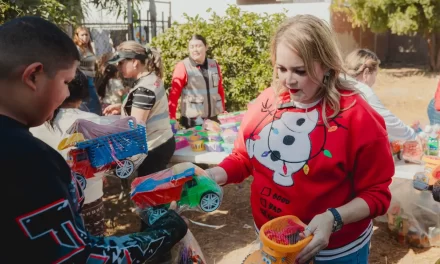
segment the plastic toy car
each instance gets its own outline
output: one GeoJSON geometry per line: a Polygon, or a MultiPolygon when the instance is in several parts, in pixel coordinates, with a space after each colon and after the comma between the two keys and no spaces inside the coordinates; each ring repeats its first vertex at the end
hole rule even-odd
{"type": "Polygon", "coordinates": [[[58,149],[62,150],[68,147],[76,147],[71,149],[67,155],[67,161],[73,172],[86,178],[94,177],[95,173],[106,171],[115,168],[115,173],[118,177],[123,179],[132,175],[135,169],[135,164],[129,158],[138,154],[148,153],[148,149],[146,137],[146,131],[144,126],[139,126],[128,130],[91,139],[85,140],[81,133],[75,133],[61,141],[58,149]]]}
{"type": "Polygon", "coordinates": [[[107,171],[113,168],[117,168],[115,170],[116,175],[121,178],[126,178],[130,176],[134,171],[134,164],[131,160],[125,159],[118,162],[114,161],[99,167],[93,167],[91,163],[86,149],[72,149],[68,154],[67,158],[67,162],[71,168],[73,172],[74,172],[86,178],[86,179],[94,177],[94,174],[100,172],[107,171]]]}
{"type": "Polygon", "coordinates": [[[131,198],[142,212],[144,218],[151,225],[167,211],[171,202],[176,201],[179,207],[186,206],[190,208],[198,208],[205,212],[212,212],[220,207],[222,196],[222,191],[215,181],[208,177],[204,176],[196,176],[194,168],[189,168],[181,173],[174,174],[172,169],[168,169],[157,173],[135,179],[132,184],[131,198]]]}

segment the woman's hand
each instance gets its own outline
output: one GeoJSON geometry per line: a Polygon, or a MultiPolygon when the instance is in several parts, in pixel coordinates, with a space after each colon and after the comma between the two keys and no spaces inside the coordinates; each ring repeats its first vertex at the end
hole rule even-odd
{"type": "Polygon", "coordinates": [[[219,185],[221,186],[226,184],[227,180],[227,174],[225,170],[223,168],[219,167],[214,167],[206,170],[207,176],[208,176],[212,179],[219,185]]]}
{"type": "Polygon", "coordinates": [[[122,104],[118,103],[119,104],[113,104],[106,107],[103,112],[104,115],[117,115],[121,114],[121,108],[122,104]]]}
{"type": "Polygon", "coordinates": [[[309,235],[313,234],[313,238],[309,244],[303,249],[297,257],[297,263],[306,263],[312,259],[317,255],[319,251],[326,248],[329,242],[330,237],[332,233],[334,221],[334,217],[330,212],[326,211],[326,212],[315,216],[311,221],[304,232],[304,237],[311,236],[309,235]]]}

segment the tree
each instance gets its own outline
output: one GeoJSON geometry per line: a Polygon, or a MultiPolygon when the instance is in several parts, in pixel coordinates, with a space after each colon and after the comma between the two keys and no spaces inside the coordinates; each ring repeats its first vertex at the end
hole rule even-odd
{"type": "Polygon", "coordinates": [[[83,17],[83,10],[81,6],[81,0],[0,0],[0,25],[12,19],[23,16],[39,16],[48,20],[62,27],[69,24],[77,25],[83,17]]]}
{"type": "Polygon", "coordinates": [[[354,27],[369,27],[373,32],[380,33],[389,30],[393,33],[399,35],[410,35],[421,34],[427,41],[429,48],[430,66],[432,70],[436,70],[440,69],[440,43],[436,44],[436,37],[440,32],[440,0],[334,0],[332,7],[334,11],[341,11],[347,14],[354,27]]]}
{"type": "Polygon", "coordinates": [[[165,71],[165,85],[170,88],[172,74],[176,63],[188,56],[188,42],[193,34],[201,34],[206,38],[209,46],[208,57],[214,58],[219,64],[221,68],[227,101],[227,107],[228,111],[238,110],[246,107],[247,103],[256,97],[260,91],[266,88],[271,84],[273,71],[271,64],[269,51],[270,41],[275,29],[286,17],[285,13],[271,15],[267,14],[261,15],[255,13],[243,12],[237,7],[231,5],[227,10],[225,16],[220,16],[213,12],[208,22],[198,16],[194,17],[186,16],[186,23],[180,24],[176,23],[164,33],[154,38],[151,45],[160,49],[165,71]]]}
{"type": "MultiPolygon", "coordinates": [[[[46,0],[0,0],[0,24],[2,24],[9,20],[23,16],[40,16],[64,28],[65,25],[77,25],[81,23],[87,10],[83,8],[82,3],[91,3],[100,8],[116,11],[117,16],[126,15],[127,0],[46,0]]],[[[135,0],[134,3],[139,3],[139,0],[135,0]]]]}

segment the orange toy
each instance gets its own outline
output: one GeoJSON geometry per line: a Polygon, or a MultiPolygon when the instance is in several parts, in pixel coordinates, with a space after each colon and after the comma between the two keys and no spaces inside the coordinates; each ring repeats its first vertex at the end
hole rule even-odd
{"type": "Polygon", "coordinates": [[[299,234],[303,231],[306,226],[300,219],[295,216],[290,215],[276,218],[268,222],[261,227],[260,234],[260,239],[262,243],[261,249],[253,253],[246,258],[243,264],[293,264],[297,256],[306,245],[312,240],[313,235],[301,240],[299,234]]]}

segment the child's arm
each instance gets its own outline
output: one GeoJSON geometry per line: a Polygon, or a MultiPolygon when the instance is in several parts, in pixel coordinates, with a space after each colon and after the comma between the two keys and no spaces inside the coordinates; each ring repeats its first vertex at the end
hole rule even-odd
{"type": "MultiPolygon", "coordinates": [[[[165,215],[159,221],[144,232],[118,237],[94,237],[86,232],[80,212],[80,205],[84,198],[78,184],[67,165],[51,160],[47,160],[43,157],[28,157],[26,166],[21,169],[8,169],[9,187],[11,191],[7,191],[8,198],[15,201],[9,210],[8,215],[12,213],[14,217],[8,217],[5,229],[14,232],[14,243],[10,244],[10,250],[14,244],[23,248],[23,254],[31,253],[33,259],[41,263],[91,263],[95,261],[109,263],[141,263],[156,256],[166,253],[179,241],[183,238],[187,231],[187,227],[184,221],[174,212],[169,212],[165,215]]],[[[31,258],[28,254],[23,256],[15,255],[16,262],[31,258]]],[[[18,161],[11,165],[19,165],[20,161],[18,161]]]]}

